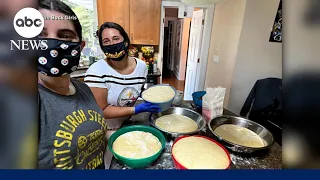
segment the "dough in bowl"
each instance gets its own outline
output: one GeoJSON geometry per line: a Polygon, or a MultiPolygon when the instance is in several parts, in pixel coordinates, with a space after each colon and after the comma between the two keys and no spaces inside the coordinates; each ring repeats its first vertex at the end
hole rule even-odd
{"type": "Polygon", "coordinates": [[[213,142],[207,139],[202,137],[190,136],[191,137],[186,137],[179,140],[175,143],[172,149],[172,153],[175,159],[183,166],[188,169],[225,169],[229,167],[230,162],[229,158],[227,154],[220,146],[213,142]]]}
{"type": "Polygon", "coordinates": [[[146,101],[154,103],[160,103],[168,101],[174,98],[175,94],[175,91],[169,86],[155,86],[145,90],[142,94],[142,98],[146,101]]]}
{"type": "Polygon", "coordinates": [[[198,128],[198,126],[195,121],[194,121],[190,118],[182,115],[174,114],[169,114],[171,115],[166,115],[162,116],[156,120],[155,125],[160,128],[167,131],[177,133],[186,133],[196,131],[198,128]]]}
{"type": "Polygon", "coordinates": [[[127,158],[138,159],[149,157],[159,152],[162,147],[162,145],[158,138],[152,134],[148,132],[138,131],[132,131],[121,135],[115,140],[112,147],[115,153],[119,155],[127,158]]]}
{"type": "Polygon", "coordinates": [[[248,129],[237,125],[231,124],[225,124],[218,126],[214,131],[215,134],[226,140],[235,144],[242,145],[240,146],[252,147],[256,148],[263,147],[265,146],[264,142],[257,134],[252,131],[248,129]]]}

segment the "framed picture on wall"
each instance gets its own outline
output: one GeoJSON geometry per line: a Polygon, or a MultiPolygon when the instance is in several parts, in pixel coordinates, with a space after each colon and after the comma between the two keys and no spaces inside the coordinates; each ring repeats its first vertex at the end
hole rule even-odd
{"type": "Polygon", "coordinates": [[[276,14],[275,20],[273,25],[269,40],[269,42],[277,42],[281,43],[282,41],[282,0],[280,0],[280,2],[277,13],[276,14]]]}

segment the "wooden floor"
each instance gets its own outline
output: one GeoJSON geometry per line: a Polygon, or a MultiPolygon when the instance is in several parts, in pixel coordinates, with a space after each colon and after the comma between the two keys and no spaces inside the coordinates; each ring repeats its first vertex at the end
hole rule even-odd
{"type": "Polygon", "coordinates": [[[179,81],[176,77],[173,72],[169,70],[165,70],[164,72],[163,70],[163,74],[162,83],[164,84],[168,84],[172,86],[177,90],[184,91],[185,81],[179,81]]]}

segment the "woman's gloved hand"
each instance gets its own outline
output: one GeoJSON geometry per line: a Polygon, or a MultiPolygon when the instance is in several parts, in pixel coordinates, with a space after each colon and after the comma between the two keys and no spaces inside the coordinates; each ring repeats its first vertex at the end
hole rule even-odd
{"type": "Polygon", "coordinates": [[[135,105],[135,109],[134,107],[135,111],[134,113],[137,114],[142,112],[146,112],[157,113],[161,111],[161,109],[158,105],[149,103],[148,102],[146,103],[142,103],[136,106],[135,105]]]}

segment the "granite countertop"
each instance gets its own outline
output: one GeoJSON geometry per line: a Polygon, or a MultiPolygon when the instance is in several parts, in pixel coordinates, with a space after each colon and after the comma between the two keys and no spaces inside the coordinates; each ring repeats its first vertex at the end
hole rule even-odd
{"type": "MultiPolygon", "coordinates": [[[[282,148],[278,143],[274,143],[269,150],[256,153],[248,154],[243,154],[235,153],[230,151],[229,150],[232,162],[230,168],[231,169],[282,169],[282,148]]],[[[175,169],[171,155],[171,148],[172,142],[167,142],[164,150],[158,159],[153,164],[147,167],[143,169],[175,169]]],[[[150,125],[148,120],[150,115],[149,113],[140,113],[140,114],[132,116],[129,121],[123,124],[123,126],[136,125],[150,125]]],[[[122,164],[117,160],[113,157],[111,164],[110,169],[130,169],[122,164]]],[[[199,134],[215,139],[209,129],[206,126],[199,134]]],[[[192,105],[190,101],[188,102],[183,102],[180,107],[188,108],[197,111],[192,105]]],[[[231,115],[236,116],[235,114],[225,109],[224,110],[223,115],[231,115]]]]}

